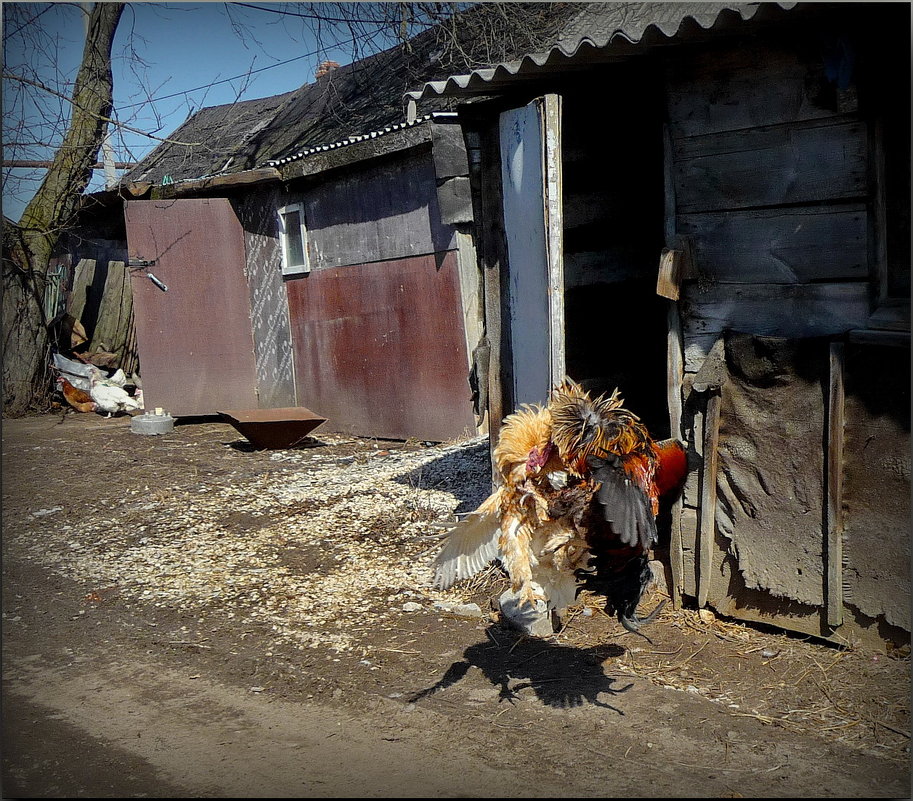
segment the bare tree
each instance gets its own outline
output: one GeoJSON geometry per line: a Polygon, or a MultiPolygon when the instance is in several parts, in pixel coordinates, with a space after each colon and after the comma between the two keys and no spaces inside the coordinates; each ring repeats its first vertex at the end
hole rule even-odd
{"type": "Polygon", "coordinates": [[[72,221],[84,189],[88,184],[110,121],[113,84],[111,65],[111,48],[124,3],[94,3],[89,12],[85,45],[81,63],[70,99],[69,125],[39,188],[25,209],[18,224],[4,220],[2,276],[3,290],[2,353],[3,414],[12,415],[23,413],[39,394],[43,394],[48,383],[45,375],[48,349],[47,321],[44,316],[43,299],[49,262],[60,235],[72,221]]]}

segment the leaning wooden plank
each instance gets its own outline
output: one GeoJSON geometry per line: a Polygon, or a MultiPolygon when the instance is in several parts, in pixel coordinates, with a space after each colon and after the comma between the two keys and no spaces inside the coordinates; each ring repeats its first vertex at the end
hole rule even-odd
{"type": "Polygon", "coordinates": [[[830,345],[829,391],[828,396],[827,462],[826,503],[826,605],[827,623],[833,629],[843,624],[843,550],[842,487],[844,418],[844,381],[843,376],[844,344],[835,342],[830,345]]]}
{"type": "Polygon", "coordinates": [[[718,465],[718,446],[721,397],[718,391],[713,391],[708,396],[704,430],[704,461],[702,478],[699,540],[698,603],[699,608],[706,607],[711,581],[710,573],[715,539],[716,488],[718,465]]]}
{"type": "Polygon", "coordinates": [[[735,283],[773,283],[796,284],[850,279],[867,280],[869,271],[868,246],[868,215],[865,205],[857,203],[835,206],[801,206],[773,209],[677,214],[678,233],[692,238],[695,259],[703,275],[712,280],[735,283]]]}

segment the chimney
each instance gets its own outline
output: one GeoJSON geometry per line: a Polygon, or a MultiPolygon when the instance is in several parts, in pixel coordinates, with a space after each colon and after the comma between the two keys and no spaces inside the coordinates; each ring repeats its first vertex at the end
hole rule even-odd
{"type": "Polygon", "coordinates": [[[315,75],[315,79],[319,79],[340,66],[338,62],[328,60],[322,62],[317,68],[315,75]]]}

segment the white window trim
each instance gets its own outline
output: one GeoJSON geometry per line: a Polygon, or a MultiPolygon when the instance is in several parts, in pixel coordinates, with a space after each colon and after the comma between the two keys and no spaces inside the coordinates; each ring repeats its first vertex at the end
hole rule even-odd
{"type": "Polygon", "coordinates": [[[287,205],[278,209],[279,234],[283,276],[306,274],[310,272],[307,232],[304,213],[304,204],[300,202],[287,205]],[[300,227],[300,233],[305,263],[298,265],[289,264],[288,251],[288,236],[285,224],[285,215],[295,211],[299,213],[300,227]]]}

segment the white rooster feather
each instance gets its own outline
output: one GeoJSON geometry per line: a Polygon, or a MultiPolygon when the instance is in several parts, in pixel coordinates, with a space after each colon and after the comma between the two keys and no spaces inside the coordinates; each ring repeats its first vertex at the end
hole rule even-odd
{"type": "Polygon", "coordinates": [[[89,393],[96,405],[96,411],[106,413],[106,417],[110,417],[114,414],[139,410],[141,406],[139,401],[133,397],[122,387],[108,379],[103,379],[100,371],[95,370],[90,377],[90,386],[89,393]]]}

